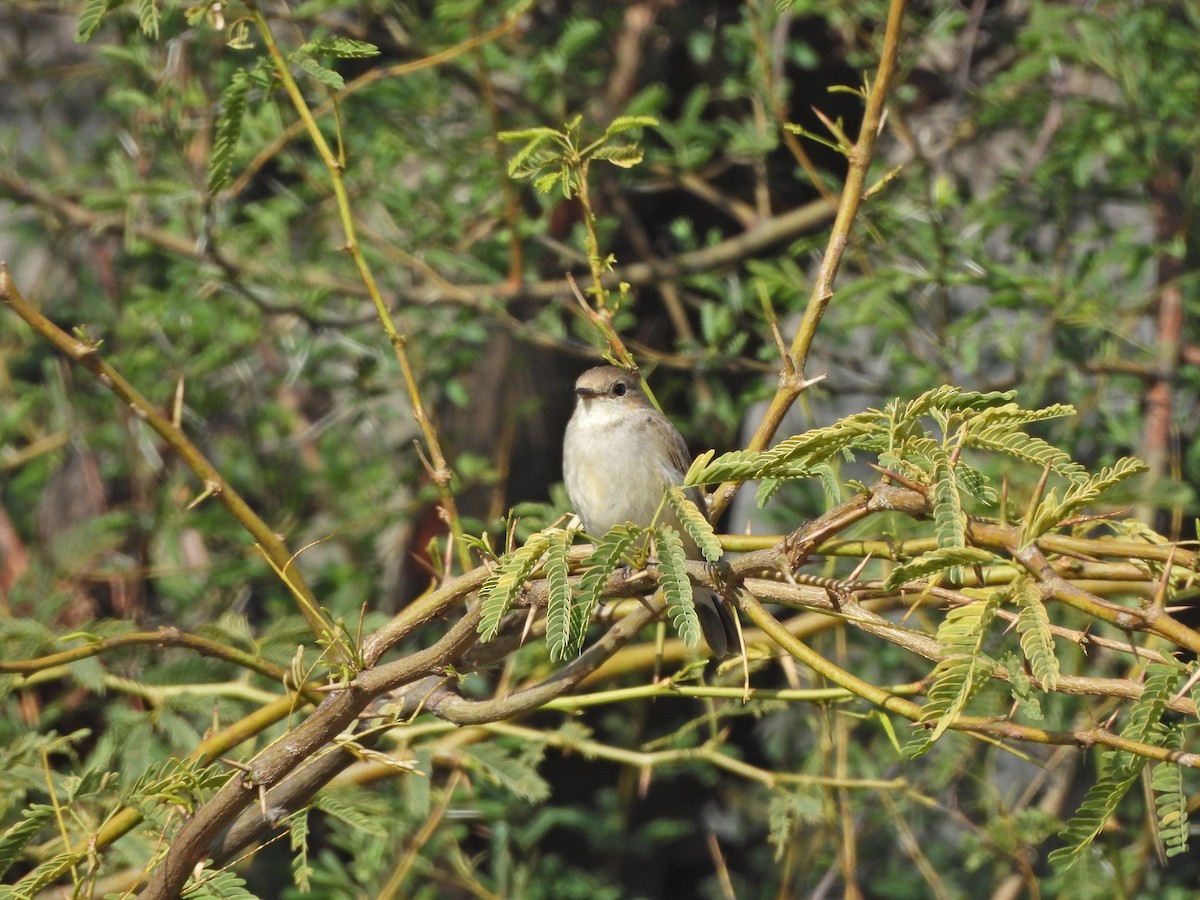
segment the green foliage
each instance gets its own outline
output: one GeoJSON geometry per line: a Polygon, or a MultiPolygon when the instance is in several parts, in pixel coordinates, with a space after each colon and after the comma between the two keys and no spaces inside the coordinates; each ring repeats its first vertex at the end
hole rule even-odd
{"type": "Polygon", "coordinates": [[[65,869],[81,865],[86,859],[86,852],[69,852],[57,854],[38,865],[22,876],[20,887],[3,889],[0,893],[6,900],[33,900],[41,889],[48,887],[65,869]]]}
{"type": "MultiPolygon", "coordinates": [[[[966,516],[962,504],[962,490],[958,482],[957,471],[950,458],[940,447],[933,447],[931,454],[933,465],[933,512],[936,538],[940,549],[960,549],[966,546],[966,516]]],[[[961,573],[953,569],[952,580],[961,580],[961,573]]]]}
{"type": "MultiPolygon", "coordinates": [[[[583,571],[578,591],[573,597],[567,631],[563,638],[562,651],[564,659],[569,655],[577,655],[582,646],[588,624],[612,572],[624,562],[627,552],[642,533],[641,529],[629,526],[617,526],[599,541],[592,552],[582,565],[583,571]]],[[[553,654],[555,645],[551,643],[551,651],[553,654]]]]}
{"type": "Polygon", "coordinates": [[[305,807],[286,819],[289,837],[289,846],[293,853],[292,862],[292,876],[294,884],[302,891],[308,892],[311,888],[311,877],[314,871],[308,856],[309,824],[309,810],[305,807]]]}
{"type": "Polygon", "coordinates": [[[706,560],[715,564],[722,554],[720,542],[706,516],[681,488],[672,486],[667,493],[666,500],[689,536],[699,549],[706,560]]]}
{"type": "Polygon", "coordinates": [[[578,194],[587,175],[588,164],[595,159],[628,169],[642,161],[643,153],[636,143],[613,143],[611,139],[630,130],[656,126],[657,120],[650,116],[622,116],[613,120],[600,137],[587,143],[581,134],[582,116],[574,116],[561,131],[546,127],[500,132],[497,137],[504,142],[525,142],[509,161],[508,172],[513,179],[532,180],[540,193],[548,193],[557,187],[567,200],[578,194]]]}
{"type": "MultiPolygon", "coordinates": [[[[1159,838],[1163,842],[1165,854],[1169,857],[1185,853],[1188,849],[1189,829],[1188,799],[1184,788],[1182,768],[1177,764],[1172,762],[1163,762],[1155,765],[1150,787],[1156,793],[1155,804],[1157,813],[1159,838]]],[[[1170,750],[1179,751],[1183,749],[1183,730],[1177,727],[1168,730],[1162,746],[1170,750]]]]}
{"type": "Polygon", "coordinates": [[[889,589],[894,589],[914,580],[924,578],[944,572],[957,572],[964,565],[982,565],[996,562],[998,558],[991,551],[970,547],[947,547],[930,551],[902,565],[896,567],[888,574],[885,586],[889,589]]]}
{"type": "MultiPolygon", "coordinates": [[[[1114,713],[1131,740],[1194,754],[1197,720],[1174,711],[1135,729],[1127,694],[1139,650],[1178,651],[1152,624],[1130,632],[1044,592],[1004,543],[972,536],[1019,522],[1059,575],[1101,598],[1114,620],[1160,596],[1167,616],[1194,602],[1188,569],[1200,478],[1195,347],[1199,17],[1191,4],[1044,3],[908,8],[889,109],[832,298],[802,375],[813,378],[768,450],[735,453],[779,382],[780,352],[804,311],[833,214],[812,183],[842,194],[846,144],[812,110],[853,136],[878,59],[888,3],[663,4],[647,30],[620,5],[445,2],[427,8],[330,0],[261,11],[339,167],[335,177],[315,150],[254,21],[228,3],[82,0],[55,9],[79,19],[65,50],[36,4],[4,4],[6,133],[0,140],[1,227],[15,284],[64,331],[93,348],[171,417],[293,553],[323,607],[355,645],[505,546],[486,589],[406,632],[382,666],[433,646],[469,604],[480,603],[492,635],[543,578],[546,639],[477,646],[406,697],[404,720],[371,719],[393,761],[419,760],[420,778],[366,755],[287,822],[290,837],[206,867],[189,891],[204,896],[380,894],[402,857],[412,864],[399,894],[583,898],[723,893],[705,848],[711,822],[736,895],[804,896],[842,865],[843,822],[853,819],[860,888],[869,896],[913,896],[913,862],[895,844],[920,847],[921,873],[948,896],[993,890],[1051,850],[1061,823],[1038,809],[1047,789],[1092,792],[1062,849],[1080,863],[1027,885],[1046,897],[1191,896],[1186,805],[1195,788],[1192,768],[1153,762],[1152,795],[1125,786],[1140,757],[1098,753],[1063,786],[1052,749],[1019,739],[1026,720],[1084,743],[1114,713]],[[617,567],[645,564],[650,533],[616,528],[579,567],[558,524],[568,505],[555,466],[565,392],[600,324],[625,341],[700,458],[688,485],[748,481],[724,524],[741,539],[802,527],[872,481],[875,462],[925,495],[928,518],[877,508],[832,532],[800,571],[766,570],[802,609],[768,607],[822,659],[905,699],[929,686],[921,760],[895,761],[904,716],[827,689],[829,674],[786,665],[774,643],[751,636],[747,704],[738,667],[682,663],[677,644],[629,647],[554,708],[476,728],[439,720],[437,698],[456,693],[478,710],[555,679],[586,645],[592,615],[617,567]],[[409,351],[425,417],[414,425],[410,392],[349,248],[359,250],[409,351]],[[928,739],[958,715],[1005,712],[1005,688],[1017,705],[1001,749],[989,738],[928,739]],[[1157,824],[1171,867],[1156,866],[1138,828],[1091,830],[1108,815],[1157,824]],[[469,540],[446,535],[432,478],[448,476],[469,540]],[[581,315],[563,275],[587,260],[599,282],[583,288],[598,319],[581,315]],[[893,622],[889,632],[829,606],[845,596],[893,622]],[[1146,415],[1165,395],[1176,415],[1159,446],[1146,415]],[[942,596],[980,616],[995,601],[1012,628],[966,621],[942,596]],[[418,425],[441,437],[448,469],[437,471],[418,425]],[[775,688],[821,690],[819,701],[757,694],[775,688]],[[1161,302],[1173,296],[1184,316],[1173,334],[1161,302]],[[922,653],[936,636],[947,659],[937,670],[922,653]],[[1104,515],[1131,504],[1150,527],[1104,515]],[[783,141],[795,133],[812,160],[811,172],[783,141]],[[1067,693],[1081,675],[1102,694],[1067,693]],[[1164,539],[1183,539],[1169,568],[1164,539]]],[[[87,894],[107,876],[141,871],[230,777],[313,715],[294,683],[325,675],[321,646],[221,500],[199,482],[140,417],[0,306],[0,667],[161,626],[193,633],[287,671],[287,686],[228,659],[151,641],[0,676],[0,894],[87,894]],[[179,762],[235,729],[221,762],[179,762]],[[119,815],[140,820],[115,843],[88,844],[119,815]]],[[[660,532],[659,567],[681,635],[692,597],[683,564],[660,532]]],[[[672,496],[672,523],[714,560],[721,544],[695,507],[672,496]]]]}
{"type": "Polygon", "coordinates": [[[234,74],[228,86],[223,93],[221,112],[217,122],[208,180],[209,193],[215,193],[227,184],[232,170],[233,160],[242,131],[248,96],[252,83],[250,76],[245,70],[239,69],[234,74]]]}
{"type": "Polygon", "coordinates": [[[541,757],[540,747],[527,747],[514,752],[494,743],[480,743],[471,746],[464,754],[465,763],[492,783],[504,789],[520,800],[536,803],[546,800],[550,794],[549,784],[537,773],[537,765],[541,757]]]}
{"type": "MultiPolygon", "coordinates": [[[[819,480],[827,505],[833,506],[841,502],[843,498],[842,486],[833,469],[830,465],[819,463],[806,470],[802,470],[795,473],[799,477],[810,475],[819,480]]],[[[756,503],[760,509],[764,507],[781,487],[786,483],[786,479],[766,477],[762,479],[755,497],[756,503]]]]}
{"type": "MultiPolygon", "coordinates": [[[[1077,812],[1066,825],[1061,836],[1064,845],[1050,854],[1049,860],[1053,865],[1065,868],[1075,865],[1090,846],[1129,789],[1138,779],[1148,760],[1125,751],[1109,751],[1104,754],[1105,770],[1101,777],[1088,791],[1077,812]]],[[[1163,712],[1181,677],[1181,672],[1173,666],[1153,664],[1147,670],[1142,695],[1130,710],[1128,722],[1121,731],[1121,737],[1163,746],[1167,737],[1160,721],[1163,712]]]]}
{"type": "Polygon", "coordinates": [[[1003,656],[1000,661],[1008,678],[1011,693],[1022,714],[1031,720],[1040,721],[1045,718],[1037,692],[1026,670],[1023,658],[1010,651],[1003,656]]]}
{"type": "Polygon", "coordinates": [[[805,792],[781,792],[775,794],[771,799],[768,813],[769,841],[775,851],[775,857],[778,862],[793,839],[795,828],[805,824],[812,824],[820,820],[821,804],[819,799],[805,792]]]}
{"type": "Polygon", "coordinates": [[[656,528],[656,546],[660,571],[659,583],[665,599],[669,618],[673,627],[688,647],[696,647],[700,644],[701,633],[692,593],[692,586],[686,571],[686,556],[680,535],[673,527],[664,524],[656,528]]]}
{"type": "Polygon", "coordinates": [[[345,86],[344,78],[335,71],[321,64],[311,57],[298,57],[294,60],[301,70],[321,84],[336,91],[344,90],[345,86]]]}
{"type": "Polygon", "coordinates": [[[21,852],[38,833],[42,827],[54,814],[54,807],[47,805],[32,805],[21,811],[21,820],[9,827],[0,837],[0,876],[7,872],[21,852]]]}
{"type": "Polygon", "coordinates": [[[1129,478],[1146,470],[1146,466],[1138,459],[1126,457],[1119,460],[1111,467],[1104,467],[1098,474],[1078,480],[1066,489],[1061,502],[1054,488],[1048,492],[1032,515],[1024,536],[1026,544],[1031,542],[1096,500],[1101,494],[1129,478]]]}
{"type": "MultiPolygon", "coordinates": [[[[1069,454],[1039,438],[1012,429],[1011,425],[1018,424],[1013,419],[992,424],[985,424],[969,429],[964,436],[964,446],[1006,454],[1038,466],[1047,467],[1056,474],[1074,481],[1086,476],[1086,471],[1082,465],[1071,459],[1069,454]]],[[[1074,414],[1071,409],[1057,406],[1051,408],[1057,416],[1074,414]]],[[[1014,413],[1025,412],[1014,407],[1014,413]]],[[[1044,411],[1028,411],[1034,413],[1044,411]]]]}
{"type": "Polygon", "coordinates": [[[504,557],[486,582],[482,591],[482,617],[477,630],[484,640],[490,640],[497,633],[501,621],[525,586],[525,582],[541,560],[551,541],[551,534],[539,533],[530,537],[524,545],[504,557]]]}
{"type": "Polygon", "coordinates": [[[118,0],[87,0],[80,14],[76,35],[76,41],[83,43],[87,42],[95,35],[108,11],[118,4],[118,0]]]}
{"type": "Polygon", "coordinates": [[[370,811],[346,802],[333,793],[324,792],[315,799],[313,807],[363,832],[376,837],[387,837],[391,832],[386,823],[375,816],[370,815],[370,811]]]}
{"type": "Polygon", "coordinates": [[[359,58],[370,58],[380,55],[380,50],[376,45],[338,35],[327,37],[306,42],[297,49],[296,54],[314,57],[359,58]]]}
{"type": "Polygon", "coordinates": [[[878,415],[873,411],[847,417],[832,425],[787,438],[768,451],[734,451],[715,458],[711,450],[694,460],[685,480],[685,485],[701,485],[729,481],[741,481],[762,478],[785,478],[804,477],[811,474],[810,467],[865,442],[867,437],[875,433],[878,415]]]}
{"type": "Polygon", "coordinates": [[[233,872],[226,870],[212,872],[207,872],[197,878],[183,891],[182,896],[186,900],[258,900],[257,896],[247,890],[245,880],[233,872]]]}
{"type": "Polygon", "coordinates": [[[968,702],[986,682],[996,664],[982,651],[988,629],[1003,600],[1002,592],[992,592],[988,598],[949,610],[937,632],[938,648],[944,655],[933,671],[933,684],[928,692],[928,699],[921,712],[921,722],[934,723],[932,728],[914,738],[904,749],[907,756],[913,757],[925,752],[963,712],[968,702]]]}
{"type": "Polygon", "coordinates": [[[339,91],[345,88],[344,78],[337,72],[319,62],[319,58],[330,57],[345,59],[360,59],[378,56],[380,52],[378,47],[369,43],[340,36],[333,36],[307,42],[299,47],[289,55],[289,60],[318,82],[331,89],[339,91]]]}
{"type": "Polygon", "coordinates": [[[160,11],[158,7],[158,0],[137,0],[139,26],[143,32],[152,39],[158,39],[159,33],[160,11]]]}
{"type": "MultiPolygon", "coordinates": [[[[997,495],[982,472],[959,457],[965,447],[995,452],[1050,468],[1063,477],[1078,481],[1085,469],[1069,455],[1020,430],[1024,425],[1073,414],[1073,408],[1060,404],[1028,411],[1012,402],[1013,392],[974,392],[943,385],[909,401],[894,400],[881,409],[852,414],[832,424],[784,439],[768,451],[734,451],[717,456],[712,450],[700,455],[693,463],[684,482],[687,486],[763,479],[757,498],[761,506],[775,494],[785,480],[820,477],[827,496],[838,494],[827,484],[831,470],[827,461],[839,457],[853,459],[856,451],[875,451],[881,465],[931,487],[936,536],[942,549],[965,548],[966,500],[992,505],[997,495]],[[939,427],[941,438],[924,423],[930,417],[939,427]]],[[[1119,462],[1116,476],[1102,487],[1091,481],[1088,489],[1076,486],[1069,495],[1076,508],[1095,499],[1103,490],[1140,471],[1137,460],[1119,462]]]]}
{"type": "Polygon", "coordinates": [[[1031,579],[1021,577],[1013,589],[1013,593],[1021,609],[1016,622],[1022,651],[1043,691],[1055,691],[1061,669],[1055,652],[1049,617],[1036,585],[1031,579]]]}
{"type": "Polygon", "coordinates": [[[569,580],[568,557],[571,535],[565,531],[554,535],[548,546],[545,567],[548,595],[546,615],[546,640],[552,659],[560,660],[565,658],[582,643],[583,631],[587,624],[585,619],[580,627],[579,616],[573,614],[574,597],[569,580]]]}
{"type": "Polygon", "coordinates": [[[973,412],[986,415],[985,410],[996,409],[998,404],[1007,405],[1015,396],[1015,392],[985,392],[966,390],[950,385],[942,385],[925,392],[907,403],[897,400],[891,402],[884,408],[893,434],[901,432],[909,422],[937,411],[973,412]]]}
{"type": "Polygon", "coordinates": [[[229,771],[220,765],[207,765],[195,760],[168,759],[145,771],[128,789],[129,803],[164,803],[176,806],[186,811],[192,809],[197,799],[222,785],[230,776],[229,771]]]}

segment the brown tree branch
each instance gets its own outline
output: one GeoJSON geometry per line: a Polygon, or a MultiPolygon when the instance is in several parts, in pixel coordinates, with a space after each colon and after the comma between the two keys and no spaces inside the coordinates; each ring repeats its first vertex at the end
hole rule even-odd
{"type": "Polygon", "coordinates": [[[475,641],[479,615],[477,607],[467,613],[434,645],[411,654],[401,661],[404,665],[390,668],[386,677],[377,677],[368,686],[354,684],[332,694],[304,721],[255,757],[241,776],[235,775],[184,823],[161,862],[156,866],[147,885],[139,896],[146,900],[176,898],[197,864],[208,857],[211,846],[226,827],[264,790],[272,787],[346,728],[378,694],[435,673],[458,658],[475,641]]]}
{"type": "MultiPolygon", "coordinates": [[[[263,752],[247,769],[248,777],[233,780],[190,820],[172,844],[170,867],[160,867],[144,896],[170,896],[153,892],[184,878],[204,851],[181,850],[213,837],[236,817],[243,816],[236,844],[240,846],[269,824],[259,813],[244,813],[261,788],[278,790],[267,795],[267,806],[293,810],[351,759],[348,755],[289,775],[298,765],[324,746],[375,698],[399,689],[389,700],[394,715],[401,719],[426,711],[459,725],[492,723],[528,714],[580,684],[662,612],[662,600],[651,600],[617,623],[585,653],[546,680],[504,696],[483,700],[463,699],[437,669],[458,659],[475,641],[478,607],[464,616],[438,644],[396,662],[365,669],[288,736],[263,752]]],[[[771,549],[747,554],[724,567],[719,580],[726,589],[734,582],[741,607],[771,640],[843,688],[883,708],[917,721],[922,707],[857,678],[809,649],[762,607],[761,601],[797,598],[806,606],[825,607],[847,622],[933,660],[942,656],[932,637],[904,629],[863,607],[851,594],[835,600],[820,586],[793,586],[751,577],[755,573],[792,571],[818,543],[873,512],[900,511],[919,517],[925,514],[926,500],[920,492],[881,484],[800,528],[771,549]]],[[[1005,739],[1086,746],[1096,743],[1190,766],[1200,765],[1200,757],[1124,740],[1100,727],[1074,732],[1051,732],[994,719],[963,717],[955,728],[1005,739]]],[[[392,621],[367,644],[374,659],[401,638],[477,589],[487,573],[481,568],[447,584],[392,621]]],[[[1136,699],[1141,687],[1130,680],[1065,676],[1057,687],[1062,693],[1111,696],[1136,699]]],[[[654,584],[641,573],[616,573],[610,580],[607,593],[649,590],[654,584]]],[[[980,525],[970,534],[1001,547],[1019,531],[1012,526],[980,525]]],[[[1052,575],[1049,585],[1092,614],[1116,616],[1107,606],[1086,606],[1052,575]]],[[[1133,624],[1161,634],[1182,636],[1163,623],[1171,621],[1164,615],[1133,624]]],[[[695,581],[713,583],[712,570],[693,562],[688,571],[695,581]]],[[[1189,701],[1177,698],[1172,707],[1186,713],[1194,711],[1189,701]]],[[[959,603],[970,599],[943,590],[937,596],[959,603]]],[[[572,548],[575,563],[588,548],[572,548]]],[[[536,582],[531,602],[539,603],[536,582]]]]}

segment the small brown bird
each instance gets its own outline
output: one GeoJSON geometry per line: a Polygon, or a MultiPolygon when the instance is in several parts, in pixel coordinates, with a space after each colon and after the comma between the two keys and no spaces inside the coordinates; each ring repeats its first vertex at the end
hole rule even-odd
{"type": "MultiPolygon", "coordinates": [[[[682,484],[691,461],[683,438],[667,417],[652,406],[635,375],[614,366],[600,366],[584,372],[576,382],[577,405],[565,431],[563,468],[566,491],[587,532],[598,538],[617,525],[628,523],[645,528],[659,512],[659,521],[672,526],[680,533],[687,556],[699,560],[699,550],[670,507],[661,502],[668,487],[682,484]]],[[[697,615],[706,641],[716,658],[726,658],[738,644],[736,628],[729,606],[708,590],[698,589],[694,593],[697,615]]],[[[707,503],[701,490],[690,487],[686,495],[704,512],[707,503]]]]}

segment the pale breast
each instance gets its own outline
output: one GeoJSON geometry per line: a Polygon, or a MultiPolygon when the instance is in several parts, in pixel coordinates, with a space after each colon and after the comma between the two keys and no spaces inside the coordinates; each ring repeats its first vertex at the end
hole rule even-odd
{"type": "Polygon", "coordinates": [[[571,501],[589,533],[597,538],[616,525],[628,522],[646,526],[655,516],[667,486],[682,481],[682,474],[673,468],[663,454],[647,450],[654,447],[654,411],[612,414],[602,409],[586,410],[581,407],[570,420],[564,440],[564,478],[571,501]]]}

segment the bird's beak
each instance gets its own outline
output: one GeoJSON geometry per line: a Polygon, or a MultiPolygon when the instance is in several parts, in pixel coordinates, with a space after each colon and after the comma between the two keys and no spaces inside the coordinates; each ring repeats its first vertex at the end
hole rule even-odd
{"type": "Polygon", "coordinates": [[[582,398],[593,398],[597,396],[597,392],[589,388],[583,387],[575,387],[575,393],[582,398]]]}

